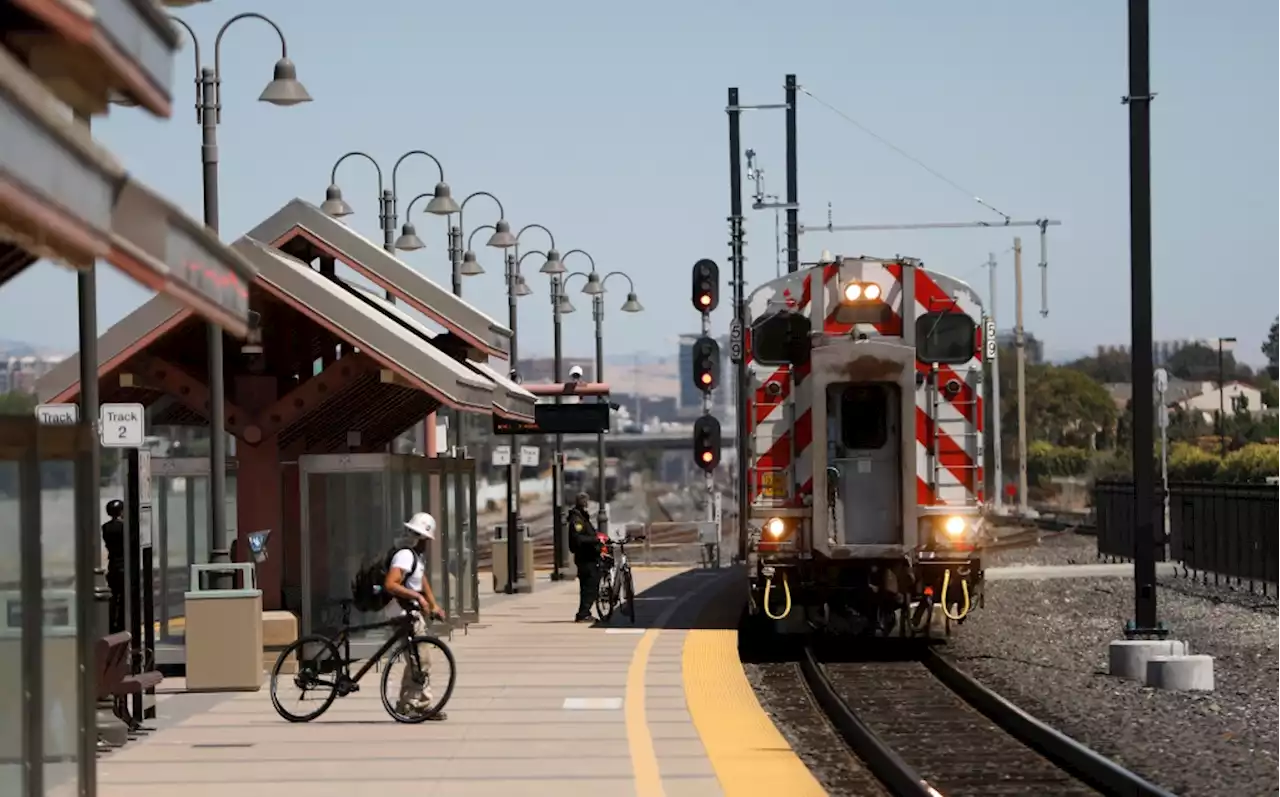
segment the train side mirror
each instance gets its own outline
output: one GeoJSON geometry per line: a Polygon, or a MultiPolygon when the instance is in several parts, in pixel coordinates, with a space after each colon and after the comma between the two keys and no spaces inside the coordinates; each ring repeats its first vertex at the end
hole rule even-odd
{"type": "Polygon", "coordinates": [[[787,354],[789,364],[794,367],[807,365],[810,361],[812,351],[811,330],[811,323],[807,317],[799,314],[791,313],[787,320],[787,354]]]}

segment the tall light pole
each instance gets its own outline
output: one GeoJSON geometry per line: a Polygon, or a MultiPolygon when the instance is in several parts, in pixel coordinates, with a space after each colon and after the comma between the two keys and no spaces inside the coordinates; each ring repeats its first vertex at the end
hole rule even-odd
{"type": "Polygon", "coordinates": [[[1218,422],[1216,432],[1219,437],[1221,455],[1225,457],[1228,449],[1225,434],[1225,352],[1232,350],[1237,339],[1233,337],[1217,337],[1218,382],[1219,402],[1218,422]]]}
{"type": "Polygon", "coordinates": [[[465,197],[458,211],[458,226],[450,228],[450,253],[452,269],[452,287],[454,295],[462,296],[462,277],[483,274],[484,270],[479,265],[468,243],[467,251],[463,252],[461,245],[462,237],[465,233],[464,210],[470,201],[479,197],[488,197],[498,206],[499,217],[493,226],[494,231],[485,245],[505,250],[516,245],[516,237],[511,233],[509,223],[506,219],[504,206],[497,197],[486,191],[477,191],[465,197]]]}
{"type": "MultiPolygon", "coordinates": [[[[529,229],[539,229],[550,238],[551,247],[544,253],[536,250],[525,254],[540,254],[554,267],[559,263],[559,255],[555,247],[554,235],[542,224],[528,224],[513,236],[514,240],[504,257],[504,273],[508,303],[508,325],[512,332],[509,360],[509,377],[518,382],[518,320],[517,303],[519,298],[533,293],[518,270],[523,259],[519,254],[519,239],[529,229]]],[[[520,510],[519,491],[521,467],[519,455],[520,437],[513,434],[509,439],[511,455],[506,474],[506,492],[508,539],[508,580],[504,592],[511,594],[518,592],[518,575],[520,571],[518,530],[520,526],[520,510]]],[[[468,236],[467,245],[459,272],[462,277],[484,273],[472,248],[472,238],[481,231],[492,230],[491,244],[500,233],[497,224],[477,226],[468,236]]]]}
{"type": "MultiPolygon", "coordinates": [[[[394,255],[397,248],[396,228],[398,195],[398,170],[406,159],[415,155],[428,158],[437,166],[439,180],[425,209],[427,213],[443,216],[461,212],[460,207],[451,195],[451,189],[445,181],[442,164],[434,155],[423,150],[410,150],[400,156],[392,167],[390,190],[385,188],[382,169],[375,158],[362,151],[350,151],[338,158],[331,169],[331,178],[321,210],[336,218],[352,215],[355,211],[344,199],[340,188],[337,183],[337,172],[340,165],[349,157],[361,157],[373,164],[378,179],[379,201],[379,219],[383,235],[383,249],[394,255]]],[[[385,298],[394,304],[394,294],[388,290],[385,298]]],[[[411,232],[412,226],[405,224],[411,232]]]]}
{"type": "MultiPolygon", "coordinates": [[[[604,296],[608,280],[616,276],[624,278],[629,283],[627,298],[620,309],[624,312],[635,313],[643,311],[643,306],[639,303],[635,290],[634,283],[630,276],[620,271],[611,272],[602,277],[593,269],[587,275],[587,282],[582,292],[592,297],[595,334],[595,382],[604,382],[603,367],[604,363],[603,332],[604,310],[604,296]]],[[[601,531],[607,534],[608,529],[605,444],[604,433],[600,431],[597,435],[597,458],[599,501],[598,524],[601,531]]]]}
{"type": "MultiPolygon", "coordinates": [[[[203,201],[204,223],[216,233],[219,229],[219,211],[217,127],[221,120],[221,45],[223,37],[232,24],[245,19],[258,19],[270,25],[279,36],[282,57],[275,64],[273,78],[259,96],[259,100],[280,106],[290,106],[311,101],[310,95],[297,79],[295,64],[288,58],[286,40],[278,25],[264,15],[248,11],[234,16],[222,25],[215,37],[213,69],[202,65],[199,40],[191,26],[177,17],[169,17],[173,22],[186,30],[193,43],[196,71],[196,117],[202,128],[203,201]]],[[[210,504],[209,511],[210,561],[216,563],[231,561],[226,524],[226,448],[223,332],[217,324],[209,323],[207,327],[210,404],[209,411],[210,437],[210,504]]],[[[225,583],[225,577],[216,576],[216,582],[225,583]]]]}

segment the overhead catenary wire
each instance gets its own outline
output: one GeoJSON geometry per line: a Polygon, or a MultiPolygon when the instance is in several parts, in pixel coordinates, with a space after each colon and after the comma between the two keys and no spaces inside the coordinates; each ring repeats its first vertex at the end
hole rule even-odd
{"type": "Polygon", "coordinates": [[[817,96],[807,87],[801,85],[796,88],[814,101],[880,143],[916,165],[937,179],[963,194],[981,206],[1003,218],[1007,223],[1013,218],[979,196],[884,137],[839,108],[817,96]]]}

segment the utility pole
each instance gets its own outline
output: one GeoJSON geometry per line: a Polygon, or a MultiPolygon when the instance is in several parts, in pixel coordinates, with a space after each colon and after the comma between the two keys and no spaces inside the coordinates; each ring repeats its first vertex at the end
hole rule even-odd
{"type": "MultiPolygon", "coordinates": [[[[996,354],[991,367],[991,402],[992,406],[991,423],[993,443],[992,448],[993,490],[993,505],[998,514],[1003,510],[1003,466],[999,350],[997,342],[996,354]]],[[[992,321],[993,328],[998,332],[999,327],[996,313],[997,295],[997,261],[994,253],[989,253],[989,305],[988,314],[992,321]]]]}
{"type": "Polygon", "coordinates": [[[1014,237],[1015,303],[1015,335],[1018,421],[1018,487],[1019,517],[1026,517],[1028,513],[1027,490],[1026,366],[1025,335],[1023,309],[1022,250],[1021,237],[1014,237]]]}
{"type": "Polygon", "coordinates": [[[797,121],[797,82],[795,74],[787,74],[785,80],[786,171],[787,231],[788,273],[798,272],[800,259],[799,255],[798,188],[797,121]]]}
{"type": "Polygon", "coordinates": [[[750,499],[747,487],[748,477],[749,453],[747,398],[749,389],[747,364],[744,351],[745,339],[744,219],[743,213],[739,89],[728,88],[727,104],[730,169],[730,247],[733,318],[731,325],[730,358],[734,365],[736,455],[735,459],[736,507],[736,522],[738,541],[737,561],[746,562],[748,507],[750,499]]]}

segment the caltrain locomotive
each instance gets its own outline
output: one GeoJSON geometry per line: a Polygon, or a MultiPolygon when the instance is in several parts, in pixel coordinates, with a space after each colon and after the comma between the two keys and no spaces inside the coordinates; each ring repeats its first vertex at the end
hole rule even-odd
{"type": "Polygon", "coordinates": [[[748,297],[744,326],[748,381],[745,399],[749,430],[746,562],[751,586],[747,621],[780,633],[808,633],[814,630],[908,636],[945,634],[981,600],[982,572],[979,554],[983,537],[983,363],[995,350],[995,341],[983,341],[983,314],[979,297],[962,281],[928,270],[911,258],[832,257],[824,252],[822,261],[765,283],[748,297]]]}

